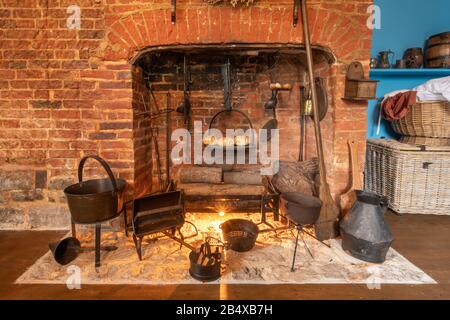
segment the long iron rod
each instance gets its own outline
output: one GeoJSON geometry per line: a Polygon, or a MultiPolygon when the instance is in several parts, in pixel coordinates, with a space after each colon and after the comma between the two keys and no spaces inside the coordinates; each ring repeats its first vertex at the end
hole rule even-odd
{"type": "Polygon", "coordinates": [[[297,252],[299,236],[300,235],[300,231],[301,230],[297,229],[297,233],[294,252],[292,263],[291,270],[291,272],[294,272],[295,270],[295,264],[297,252]]]}
{"type": "MultiPolygon", "coordinates": [[[[167,186],[171,185],[170,184],[170,162],[171,142],[171,132],[170,134],[171,128],[170,115],[168,111],[166,114],[166,172],[167,186]]],[[[166,96],[167,100],[167,104],[166,106],[167,110],[171,110],[171,96],[169,91],[166,96]]]]}

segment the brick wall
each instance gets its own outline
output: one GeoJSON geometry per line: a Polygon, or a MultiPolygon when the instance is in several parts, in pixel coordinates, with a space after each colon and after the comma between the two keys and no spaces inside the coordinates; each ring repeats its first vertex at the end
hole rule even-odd
{"type": "Polygon", "coordinates": [[[134,194],[137,196],[148,194],[152,189],[153,184],[152,181],[153,161],[154,157],[152,155],[152,126],[149,114],[140,114],[146,111],[150,111],[151,103],[148,89],[146,86],[147,81],[145,80],[142,68],[136,66],[132,68],[133,88],[133,109],[137,111],[134,113],[133,122],[134,162],[134,194]]]}
{"type": "MultiPolygon", "coordinates": [[[[133,91],[132,77],[137,77],[129,61],[145,48],[176,44],[259,43],[303,43],[301,26],[292,28],[292,0],[260,0],[252,7],[207,6],[202,0],[179,0],[177,8],[177,24],[170,24],[170,0],[2,0],[0,10],[0,193],[0,228],[37,228],[62,227],[68,224],[62,188],[74,180],[79,159],[84,155],[97,153],[108,161],[116,175],[129,180],[132,193],[133,183],[143,168],[135,168],[135,158],[140,149],[132,142],[137,119],[133,116],[133,102],[137,103],[133,91]],[[67,6],[77,4],[81,9],[81,30],[67,29],[67,6]]],[[[365,140],[365,103],[354,103],[342,100],[346,65],[353,60],[362,60],[367,72],[371,42],[371,32],[366,26],[366,9],[372,0],[311,0],[309,12],[313,44],[331,49],[338,61],[331,67],[329,81],[333,112],[328,124],[335,128],[329,148],[334,153],[330,175],[334,193],[338,193],[346,187],[349,173],[347,139],[365,140]]],[[[87,168],[87,175],[103,174],[94,163],[87,168]]],[[[362,146],[360,152],[362,164],[364,151],[362,146]]]]}

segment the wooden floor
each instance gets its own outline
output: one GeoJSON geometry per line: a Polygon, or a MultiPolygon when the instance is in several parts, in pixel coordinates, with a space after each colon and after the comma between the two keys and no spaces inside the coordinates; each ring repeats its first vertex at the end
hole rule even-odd
{"type": "Polygon", "coordinates": [[[272,285],[268,286],[250,285],[200,285],[156,286],[132,286],[128,285],[112,286],[83,286],[81,290],[68,290],[64,285],[15,285],[14,281],[38,258],[47,251],[47,244],[60,238],[63,233],[59,232],[0,232],[0,299],[163,299],[450,299],[450,216],[423,216],[415,215],[397,216],[389,212],[387,217],[395,237],[394,248],[436,280],[438,285],[382,285],[380,290],[370,290],[364,285],[272,285]]]}

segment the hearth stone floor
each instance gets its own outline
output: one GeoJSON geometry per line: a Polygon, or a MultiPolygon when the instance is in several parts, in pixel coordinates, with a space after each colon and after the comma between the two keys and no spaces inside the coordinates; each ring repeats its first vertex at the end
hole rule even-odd
{"type": "MultiPolygon", "coordinates": [[[[305,234],[304,239],[314,258],[309,255],[303,242],[299,240],[295,272],[290,271],[295,241],[294,235],[290,230],[276,233],[261,233],[254,248],[247,253],[239,253],[229,250],[225,251],[222,266],[222,278],[211,284],[365,284],[374,288],[379,284],[436,284],[434,280],[392,248],[389,250],[386,261],[382,264],[372,264],[353,258],[343,251],[339,239],[329,241],[331,249],[305,234]]],[[[102,233],[102,245],[113,245],[119,248],[113,252],[102,252],[102,266],[96,270],[94,266],[94,252],[83,252],[73,262],[66,266],[60,266],[53,259],[50,251],[36,261],[29,269],[15,281],[20,284],[66,284],[75,270],[80,270],[81,284],[139,284],[158,285],[191,284],[202,283],[189,276],[189,249],[168,238],[145,238],[143,244],[143,260],[139,262],[131,235],[128,239],[122,231],[113,231],[109,230],[102,233]]],[[[199,246],[206,235],[220,237],[220,224],[229,219],[236,218],[243,218],[259,222],[260,214],[227,214],[222,217],[216,214],[196,213],[188,213],[185,219],[196,225],[199,231],[198,236],[187,240],[191,245],[199,246]]],[[[86,229],[77,235],[83,246],[93,246],[93,229],[86,229]]],[[[182,230],[186,237],[195,231],[190,224],[186,223],[182,230]]]]}

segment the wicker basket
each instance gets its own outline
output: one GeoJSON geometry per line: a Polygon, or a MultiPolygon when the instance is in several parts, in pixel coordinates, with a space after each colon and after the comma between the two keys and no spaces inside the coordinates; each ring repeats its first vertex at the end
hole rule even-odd
{"type": "Polygon", "coordinates": [[[450,147],[421,147],[404,144],[397,141],[380,139],[376,140],[368,140],[366,161],[365,184],[366,189],[379,195],[388,197],[390,208],[399,214],[425,214],[450,215],[450,147]]]}
{"type": "Polygon", "coordinates": [[[437,147],[450,147],[450,138],[438,138],[420,137],[416,137],[402,136],[399,141],[402,143],[413,145],[437,147]]]}
{"type": "Polygon", "coordinates": [[[409,112],[403,119],[394,121],[391,122],[394,131],[402,135],[410,136],[444,138],[450,138],[450,102],[437,101],[435,102],[421,102],[411,106],[409,112]]]}

